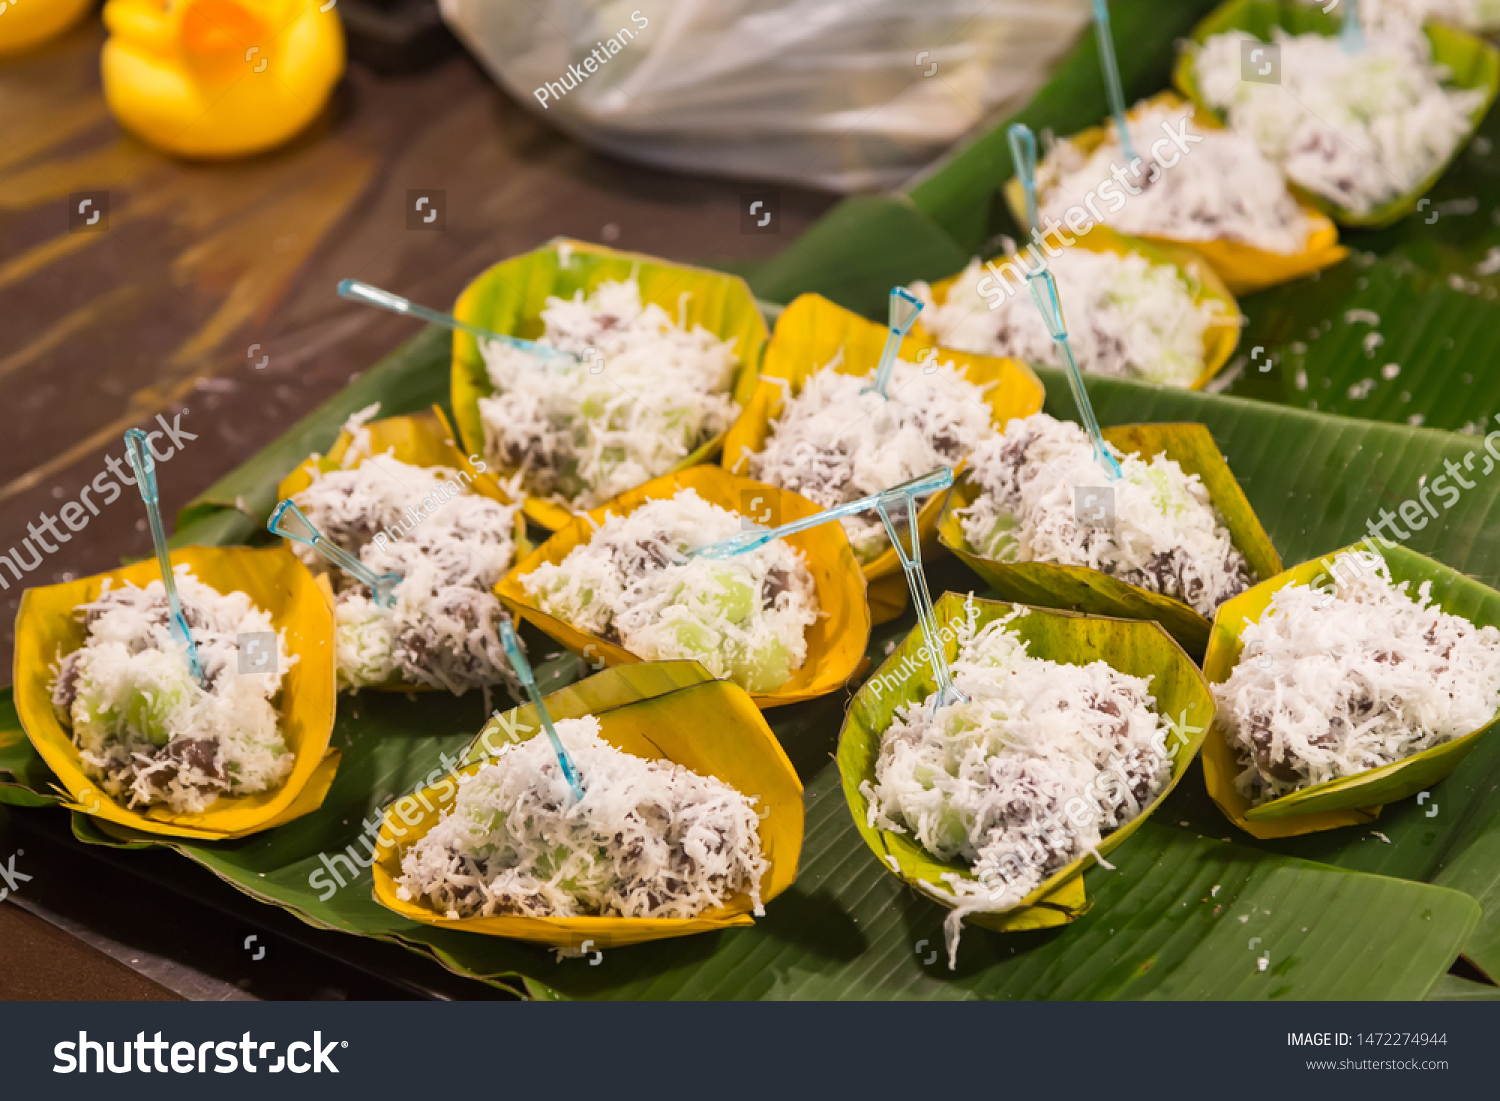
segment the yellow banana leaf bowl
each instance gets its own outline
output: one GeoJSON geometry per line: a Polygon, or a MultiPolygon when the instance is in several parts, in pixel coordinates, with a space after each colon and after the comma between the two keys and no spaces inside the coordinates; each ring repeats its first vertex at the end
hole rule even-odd
{"type": "MultiPolygon", "coordinates": [[[[754,393],[725,438],[722,465],[733,474],[750,476],[750,455],[761,452],[788,395],[799,393],[804,383],[843,350],[843,358],[836,368],[840,373],[859,376],[873,372],[880,358],[889,328],[867,320],[818,295],[805,293],[793,301],[777,319],[754,393]]],[[[989,387],[985,395],[996,428],[1042,409],[1044,387],[1029,367],[1017,360],[977,355],[941,348],[939,361],[956,364],[970,381],[989,387]]],[[[881,623],[898,616],[906,605],[908,591],[896,550],[891,546],[861,566],[869,585],[874,622],[881,623]]],[[[924,542],[931,545],[945,495],[930,496],[919,512],[918,527],[924,542]]],[[[937,344],[920,332],[903,340],[900,355],[911,363],[937,344]]]]}
{"type": "MultiPolygon", "coordinates": [[[[1342,25],[1342,14],[1326,14],[1322,7],[1291,0],[1229,0],[1199,23],[1180,52],[1173,73],[1173,84],[1204,112],[1220,117],[1203,99],[1194,70],[1196,47],[1215,35],[1238,29],[1269,42],[1274,26],[1293,34],[1337,35],[1342,25]]],[[[1475,35],[1438,22],[1429,22],[1422,28],[1432,47],[1433,62],[1449,71],[1448,86],[1466,90],[1483,88],[1486,94],[1469,116],[1475,131],[1493,103],[1500,86],[1500,50],[1475,35]]],[[[1386,227],[1417,210],[1420,199],[1434,185],[1466,143],[1459,142],[1448,159],[1411,190],[1362,215],[1292,185],[1296,194],[1341,225],[1376,229],[1386,227]]]]}
{"type": "Polygon", "coordinates": [[[340,16],[331,5],[326,11],[316,0],[108,0],[103,17],[110,34],[100,60],[107,103],[121,124],[151,145],[171,154],[194,158],[228,158],[244,156],[280,145],[305,128],[323,109],[345,67],[345,44],[340,16]]]}
{"type": "MultiPolygon", "coordinates": [[[[455,436],[441,409],[435,405],[430,412],[385,418],[364,424],[361,429],[368,446],[362,447],[352,466],[359,467],[367,456],[390,454],[396,461],[422,467],[445,467],[458,471],[462,486],[507,506],[513,504],[479,455],[467,456],[457,447],[455,436]]],[[[341,469],[355,438],[345,430],[326,455],[312,455],[282,481],[278,488],[279,499],[293,498],[312,484],[314,472],[325,472],[341,469]]],[[[533,550],[527,536],[524,512],[515,512],[513,538],[516,549],[512,565],[533,550]]],[[[441,691],[435,685],[411,684],[397,677],[385,684],[368,688],[373,691],[441,691]]],[[[331,601],[334,597],[325,571],[316,575],[319,586],[331,601]]],[[[293,549],[290,541],[284,541],[289,550],[293,549]]]]}
{"type": "MultiPolygon", "coordinates": [[[[1105,855],[1124,842],[1149,816],[1183,776],[1212,722],[1214,703],[1209,687],[1188,655],[1156,623],[1081,615],[1069,612],[1033,608],[1010,625],[1027,644],[1030,656],[1065,664],[1084,665],[1100,659],[1124,674],[1149,678],[1155,711],[1172,722],[1171,730],[1162,735],[1160,745],[1172,766],[1171,778],[1154,800],[1134,819],[1103,838],[1098,851],[1105,855]]],[[[837,757],[843,792],[858,831],[883,865],[925,896],[953,909],[953,895],[944,888],[944,875],[978,878],[966,863],[941,861],[921,847],[913,836],[870,826],[868,800],[860,786],[875,783],[883,736],[900,706],[925,700],[937,690],[920,629],[915,629],[855,695],[841,729],[837,757]]],[[[1095,860],[1090,854],[1055,872],[1013,910],[968,914],[967,921],[995,931],[1020,931],[1068,924],[1089,909],[1082,874],[1095,860]]],[[[953,627],[966,619],[966,604],[972,598],[979,628],[1014,611],[1016,605],[948,592],[934,605],[945,657],[951,663],[959,651],[953,627]]]]}
{"type": "MultiPolygon", "coordinates": [[[[785,523],[819,512],[817,505],[798,495],[730,474],[715,466],[700,466],[653,480],[587,513],[576,517],[518,564],[496,587],[496,592],[510,609],[575,654],[596,665],[614,665],[644,660],[620,646],[580,630],[540,610],[519,580],[546,562],[559,563],[576,547],[585,543],[609,515],[627,515],[650,500],[671,498],[684,489],[694,489],[706,501],[764,522],[785,523]]],[[[821,617],[806,631],[807,658],[786,683],[771,692],[751,694],[759,707],[766,708],[817,698],[839,689],[859,672],[872,628],[865,583],[841,525],[832,521],[787,537],[786,542],[803,554],[813,578],[821,617]]]]}
{"type": "MultiPolygon", "coordinates": [[[[597,715],[603,739],[622,752],[653,760],[668,760],[706,776],[711,776],[758,800],[762,854],[770,865],[759,886],[763,904],[768,904],[795,881],[804,831],[802,787],[792,766],[749,695],[735,685],[714,679],[696,662],[653,662],[611,668],[545,698],[553,721],[597,715]]],[[[373,868],[375,901],[405,918],[445,928],[576,950],[605,949],[753,924],[751,899],[746,894],[690,919],[501,916],[450,918],[417,899],[403,901],[397,894],[403,852],[427,834],[456,799],[456,783],[446,778],[438,784],[397,800],[385,813],[373,868]]],[[[459,774],[474,774],[510,739],[525,740],[541,733],[535,710],[528,704],[489,722],[472,745],[459,774]]]]}
{"type": "Polygon", "coordinates": [[[84,19],[93,6],[93,0],[38,0],[24,4],[9,0],[0,5],[0,15],[5,17],[0,23],[0,59],[22,54],[62,34],[84,19]]]}
{"type": "MultiPolygon", "coordinates": [[[[1195,254],[1207,264],[1233,295],[1244,295],[1312,274],[1342,260],[1349,250],[1338,243],[1337,228],[1329,217],[1301,196],[1294,196],[1312,223],[1302,249],[1294,253],[1273,252],[1242,242],[1221,238],[1207,240],[1153,236],[1131,238],[1163,249],[1179,263],[1195,254]]],[[[1088,128],[1068,138],[1086,157],[1111,136],[1113,123],[1088,128]]],[[[1012,177],[1003,188],[1008,206],[1018,221],[1025,218],[1024,192],[1018,177],[1012,177]]],[[[1133,119],[1140,110],[1159,106],[1178,107],[1187,102],[1173,91],[1164,91],[1144,101],[1128,113],[1133,119]]],[[[1195,103],[1193,126],[1199,130],[1223,129],[1223,124],[1217,116],[1195,103]]],[[[1045,193],[1037,196],[1045,205],[1045,193]]]]}
{"type": "MultiPolygon", "coordinates": [[[[464,289],[453,312],[462,321],[507,335],[535,340],[544,331],[540,315],[549,297],[570,298],[579,291],[589,295],[603,281],[637,279],[643,303],[655,303],[689,327],[700,325],[723,340],[735,339],[739,362],[732,397],[742,409],[755,389],[760,360],[768,336],[765,322],[746,283],[738,277],[559,237],[540,248],[492,266],[464,289]]],[[[486,442],[478,402],[494,391],[476,340],[464,332],[453,334],[451,400],[465,452],[485,456],[486,442]]],[[[555,531],[565,526],[574,514],[568,506],[555,500],[528,497],[525,503],[527,517],[544,529],[555,531]]],[[[677,472],[713,459],[723,441],[722,434],[704,442],[665,473],[677,472]]],[[[498,472],[508,476],[515,472],[501,467],[498,472]]]]}
{"type": "MultiPolygon", "coordinates": [[[[1209,640],[1211,622],[1184,602],[1127,583],[1088,567],[1039,562],[1006,562],[980,556],[965,539],[958,511],[972,505],[981,490],[967,475],[956,483],[939,524],[939,538],[1004,598],[1046,607],[1071,609],[1092,614],[1158,621],[1192,656],[1203,655],[1209,640]]],[[[1207,429],[1203,425],[1186,423],[1115,426],[1102,430],[1107,441],[1121,450],[1148,459],[1160,453],[1177,462],[1184,472],[1198,475],[1223,519],[1235,545],[1245,557],[1257,580],[1272,577],[1281,571],[1281,560],[1207,429]]]]}
{"type": "MultiPolygon", "coordinates": [[[[1272,839],[1373,822],[1383,807],[1427,789],[1451,773],[1500,718],[1496,719],[1471,733],[1384,766],[1312,786],[1256,806],[1235,788],[1235,778],[1243,769],[1231,744],[1223,715],[1204,744],[1203,761],[1206,786],[1214,801],[1233,823],[1258,839],[1272,839]]],[[[1202,670],[1211,685],[1225,683],[1244,652],[1240,634],[1248,623],[1260,620],[1277,591],[1293,583],[1323,587],[1332,580],[1332,564],[1339,551],[1273,576],[1220,606],[1202,670]]],[[[1424,582],[1432,582],[1432,598],[1443,610],[1480,626],[1500,626],[1500,594],[1445,565],[1398,545],[1380,551],[1394,583],[1410,582],[1412,594],[1424,582]]],[[[1357,546],[1346,550],[1370,553],[1357,546]]]]}
{"type": "Polygon", "coordinates": [[[279,788],[251,795],[223,796],[201,813],[175,813],[161,805],[134,812],[104,793],[85,773],[78,752],[50,702],[56,663],[83,643],[86,633],[74,610],[99,596],[105,579],[143,586],[161,576],[155,558],[90,577],[25,591],[18,614],[14,666],[15,704],[28,738],[67,792],[66,805],[110,824],[147,834],[206,840],[220,840],[245,836],[300,817],[320,807],[338,765],[339,752],[328,747],[334,719],[335,675],[334,627],[331,609],[308,570],[284,548],[190,547],[172,552],[173,565],[188,564],[197,578],[221,592],[244,591],[286,634],[287,648],[298,659],[285,674],[276,704],[283,736],[296,758],[293,771],[279,788]]]}

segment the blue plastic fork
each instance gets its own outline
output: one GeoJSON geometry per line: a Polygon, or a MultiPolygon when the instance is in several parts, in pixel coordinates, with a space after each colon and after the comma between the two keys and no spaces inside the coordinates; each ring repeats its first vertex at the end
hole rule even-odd
{"type": "MultiPolygon", "coordinates": [[[[934,703],[934,710],[951,703],[968,703],[967,697],[954,686],[943,648],[930,595],[921,563],[920,535],[914,493],[898,487],[881,496],[876,505],[889,537],[899,556],[912,597],[938,688],[934,703]],[[910,551],[903,545],[898,529],[887,508],[890,503],[900,503],[906,508],[907,531],[912,543],[910,551]]],[[[948,471],[950,485],[952,471],[948,471]]]]}
{"type": "Polygon", "coordinates": [[[351,279],[344,279],[338,284],[337,291],[341,297],[395,313],[413,316],[449,329],[466,333],[478,339],[503,343],[542,358],[565,359],[575,362],[584,362],[583,358],[571,352],[471,325],[452,316],[412,302],[408,299],[365,283],[351,279]]]}
{"type": "Polygon", "coordinates": [[[384,607],[393,607],[396,601],[395,590],[403,579],[401,574],[393,572],[377,574],[357,558],[321,534],[315,526],[292,500],[286,498],[276,507],[267,523],[268,531],[313,549],[326,559],[355,577],[369,588],[376,603],[384,607]]]}
{"type": "Polygon", "coordinates": [[[1120,466],[1106,446],[1069,341],[1055,280],[1050,271],[1043,268],[1040,272],[1027,274],[1032,294],[1051,336],[1060,348],[1064,361],[1065,373],[1085,427],[1092,442],[1096,460],[1113,482],[1124,476],[1120,466]]]}
{"type": "Polygon", "coordinates": [[[154,460],[150,451],[147,434],[139,429],[131,429],[124,433],[128,459],[135,475],[137,485],[145,504],[155,552],[162,575],[163,584],[169,607],[169,630],[173,638],[183,649],[191,675],[200,686],[207,687],[197,648],[184,615],[176,586],[161,515],[154,460]]]}
{"type": "Polygon", "coordinates": [[[1040,227],[1035,177],[1037,160],[1037,146],[1035,136],[1029,127],[1023,123],[1013,123],[1008,130],[1008,138],[1014,166],[1023,188],[1028,224],[1027,228],[1034,231],[1040,227]]]}
{"type": "Polygon", "coordinates": [[[557,733],[535,681],[531,667],[522,651],[509,615],[502,615],[499,624],[500,641],[512,667],[536,711],[556,755],[563,775],[571,789],[576,801],[581,801],[585,796],[578,770],[557,733]]]}
{"type": "Polygon", "coordinates": [[[1112,113],[1117,124],[1122,150],[1127,160],[1127,167],[1134,164],[1137,159],[1128,131],[1122,86],[1112,36],[1107,0],[1094,0],[1096,39],[1112,113]]]}
{"type": "Polygon", "coordinates": [[[901,344],[923,308],[923,303],[904,287],[897,286],[891,289],[889,297],[888,334],[872,385],[864,392],[875,391],[888,400],[888,388],[901,344]]]}
{"type": "Polygon", "coordinates": [[[754,550],[774,540],[878,507],[882,501],[928,495],[949,488],[953,483],[953,470],[943,466],[935,471],[885,490],[771,529],[752,528],[725,539],[688,552],[688,557],[721,560],[754,550]]]}
{"type": "Polygon", "coordinates": [[[1358,0],[1344,0],[1346,11],[1340,34],[1340,43],[1343,53],[1351,56],[1361,53],[1366,46],[1358,8],[1358,0]]]}

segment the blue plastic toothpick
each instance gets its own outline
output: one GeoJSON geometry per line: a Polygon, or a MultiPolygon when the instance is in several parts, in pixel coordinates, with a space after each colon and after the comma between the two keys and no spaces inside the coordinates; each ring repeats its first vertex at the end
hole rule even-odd
{"type": "Polygon", "coordinates": [[[163,527],[154,463],[146,433],[139,429],[131,429],[124,433],[128,459],[134,473],[137,485],[145,504],[155,552],[162,575],[163,584],[169,607],[169,630],[175,641],[182,646],[191,674],[200,686],[207,686],[196,645],[182,610],[163,527]]]}
{"type": "Polygon", "coordinates": [[[938,688],[934,703],[934,710],[950,703],[968,703],[967,697],[954,686],[939,633],[936,618],[921,563],[920,533],[918,525],[918,509],[912,492],[907,491],[893,497],[891,490],[878,499],[876,506],[903,567],[938,688]],[[911,540],[910,550],[903,544],[900,532],[890,513],[892,504],[904,506],[907,533],[911,540]]]}
{"type": "Polygon", "coordinates": [[[923,307],[922,302],[902,286],[891,288],[889,296],[888,334],[872,385],[866,390],[873,390],[888,398],[888,386],[902,341],[909,331],[923,307]]]}
{"type": "Polygon", "coordinates": [[[1058,345],[1064,361],[1064,370],[1080,414],[1093,445],[1096,460],[1104,469],[1112,482],[1122,478],[1122,469],[1106,446],[1084,385],[1083,379],[1069,342],[1063,313],[1054,278],[1049,270],[1044,269],[1040,272],[1027,274],[1032,294],[1051,336],[1058,345]]]}
{"type": "Polygon", "coordinates": [[[1039,228],[1038,206],[1035,179],[1037,159],[1037,146],[1035,136],[1029,127],[1023,123],[1013,123],[1008,130],[1008,138],[1014,166],[1023,188],[1029,231],[1039,228]]]}
{"type": "Polygon", "coordinates": [[[1342,0],[1347,5],[1340,36],[1341,50],[1347,55],[1354,55],[1364,51],[1365,44],[1357,0],[1342,0]]]}
{"type": "Polygon", "coordinates": [[[326,559],[355,577],[370,589],[374,600],[379,606],[392,607],[396,601],[395,590],[402,580],[401,574],[393,572],[377,574],[357,558],[321,534],[301,510],[289,499],[282,501],[273,512],[267,524],[268,531],[313,549],[326,559]]]}
{"type": "Polygon", "coordinates": [[[582,357],[571,352],[471,325],[452,316],[414,303],[407,299],[368,284],[351,279],[344,279],[338,285],[338,293],[341,297],[395,313],[413,316],[449,329],[466,333],[480,340],[500,342],[520,349],[541,358],[566,359],[572,362],[583,362],[582,357]]]}
{"type": "Polygon", "coordinates": [[[771,529],[752,528],[720,541],[689,552],[689,557],[724,559],[754,550],[774,540],[877,507],[881,502],[928,495],[950,487],[954,481],[951,468],[943,467],[928,474],[885,490],[771,529]]]}
{"type": "Polygon", "coordinates": [[[582,801],[584,793],[577,767],[571,758],[557,733],[535,681],[532,669],[522,651],[509,616],[502,614],[499,625],[500,640],[512,667],[536,711],[558,759],[561,770],[577,801],[582,801]]]}
{"type": "Polygon", "coordinates": [[[1107,0],[1094,0],[1096,38],[1112,113],[1117,124],[1122,150],[1127,160],[1127,167],[1134,164],[1137,159],[1129,136],[1121,81],[1112,36],[1107,0]]]}

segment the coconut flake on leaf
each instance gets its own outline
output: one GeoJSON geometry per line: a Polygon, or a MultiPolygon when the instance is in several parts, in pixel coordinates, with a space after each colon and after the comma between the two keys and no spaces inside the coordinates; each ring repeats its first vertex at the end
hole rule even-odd
{"type": "Polygon", "coordinates": [[[962,919],[966,914],[1012,910],[1054,873],[1096,849],[1105,835],[1137,817],[1170,781],[1171,762],[1152,748],[1152,739],[1166,723],[1154,710],[1149,680],[1124,674],[1101,661],[1072,666],[1033,657],[1008,624],[1026,610],[1019,609],[976,630],[973,617],[955,623],[959,650],[951,665],[954,683],[969,701],[934,708],[935,696],[901,706],[883,736],[873,784],[864,782],[869,826],[908,834],[937,859],[967,861],[977,879],[950,872],[941,877],[957,903],[944,924],[951,969],[955,964],[962,919]]]}
{"type": "MultiPolygon", "coordinates": [[[[989,386],[976,385],[951,361],[939,364],[936,356],[917,364],[897,359],[885,398],[870,389],[871,377],[839,373],[842,353],[806,380],[799,393],[785,400],[761,452],[750,455],[750,471],[756,479],[800,494],[828,509],[884,490],[944,466],[955,467],[992,431],[991,412],[984,395],[989,386]]],[[[841,521],[860,561],[876,558],[890,543],[880,516],[872,510],[841,521]]]]}
{"type": "Polygon", "coordinates": [[[1393,583],[1384,559],[1346,553],[1337,556],[1328,570],[1333,584],[1292,584],[1278,590],[1257,622],[1247,622],[1239,636],[1244,649],[1228,680],[1213,688],[1242,770],[1236,778],[1237,790],[1257,805],[1301,789],[1387,765],[1468,734],[1492,721],[1500,704],[1500,631],[1491,626],[1480,628],[1432,603],[1430,581],[1411,592],[1410,582],[1393,583]]]}
{"type": "Polygon", "coordinates": [[[1471,114],[1485,99],[1486,91],[1443,88],[1448,72],[1434,63],[1430,41],[1416,25],[1396,22],[1369,31],[1362,52],[1345,54],[1338,37],[1315,34],[1292,35],[1272,27],[1273,42],[1280,47],[1280,84],[1245,81],[1241,76],[1242,43],[1260,40],[1238,29],[1209,37],[1197,51],[1193,67],[1204,102],[1225,113],[1231,129],[1250,135],[1267,157],[1281,166],[1290,181],[1359,217],[1411,192],[1443,165],[1472,132],[1471,114]]]}
{"type": "Polygon", "coordinates": [[[174,570],[183,612],[192,633],[207,687],[199,686],[190,673],[185,653],[170,632],[166,592],[159,578],[142,587],[106,583],[97,599],[77,609],[88,630],[83,646],[60,659],[51,699],[62,724],[70,729],[86,774],[131,809],[165,805],[175,812],[203,812],[222,794],[247,795],[278,788],[292,770],[295,761],[279,728],[274,700],[286,670],[299,659],[288,652],[284,632],[275,631],[271,617],[242,592],[222,594],[197,579],[186,564],[174,570]],[[275,661],[265,673],[240,671],[240,636],[265,633],[276,636],[275,661]]]}
{"type": "Polygon", "coordinates": [[[782,540],[774,540],[754,550],[722,560],[687,558],[686,553],[742,532],[743,518],[686,489],[667,499],[653,499],[625,516],[610,515],[587,543],[573,548],[560,563],[543,563],[518,581],[540,610],[586,632],[615,643],[645,660],[690,659],[702,662],[716,678],[730,678],[751,692],[766,692],[782,685],[807,658],[806,630],[819,615],[813,577],[801,553],[782,540]]]}
{"type": "Polygon", "coordinates": [[[687,919],[724,904],[738,894],[749,894],[756,914],[761,915],[760,882],[769,866],[760,849],[759,820],[752,800],[725,783],[666,760],[647,760],[622,752],[601,739],[598,719],[590,716],[556,722],[556,730],[583,777],[584,799],[575,803],[547,737],[537,736],[509,746],[461,784],[453,807],[435,827],[402,854],[398,898],[419,898],[451,918],[508,915],[543,917],[599,916],[687,919]]]}
{"type": "MultiPolygon", "coordinates": [[[[1195,302],[1192,289],[1174,265],[1153,263],[1138,253],[1095,252],[1068,247],[1047,262],[1058,286],[1073,351],[1083,371],[1189,387],[1204,371],[1204,335],[1223,307],[1218,301],[1195,302]]],[[[975,258],[957,278],[944,303],[938,306],[927,284],[914,282],[912,290],[925,304],[921,325],[944,346],[980,354],[1012,357],[1029,363],[1061,366],[1060,354],[1028,289],[999,297],[994,309],[985,307],[977,285],[989,277],[983,264],[975,258]]]]}
{"type": "Polygon", "coordinates": [[[1096,461],[1088,437],[1078,425],[1039,413],[1009,423],[1004,432],[981,445],[970,458],[969,476],[982,490],[970,506],[958,513],[966,542],[981,556],[1003,562],[1039,562],[1092,568],[1137,587],[1182,601],[1210,619],[1219,605],[1251,585],[1251,572],[1198,475],[1185,473],[1175,461],[1159,453],[1148,461],[1110,446],[1123,471],[1122,480],[1112,483],[1096,461]],[[1083,488],[1112,491],[1113,517],[1081,517],[1076,490],[1083,488]]]}
{"type": "Polygon", "coordinates": [[[540,315],[546,329],[537,342],[583,355],[583,363],[540,358],[503,342],[479,342],[494,395],[478,399],[487,456],[496,466],[517,470],[526,492],[576,510],[592,508],[669,470],[730,425],[740,410],[731,393],[739,361],[733,340],[723,340],[699,324],[688,329],[655,303],[642,304],[638,282],[605,280],[586,298],[580,290],[570,300],[550,296],[540,315]]]}

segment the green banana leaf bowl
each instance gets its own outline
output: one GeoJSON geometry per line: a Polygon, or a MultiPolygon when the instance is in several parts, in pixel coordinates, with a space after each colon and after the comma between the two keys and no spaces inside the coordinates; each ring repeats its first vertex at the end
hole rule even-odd
{"type": "MultiPolygon", "coordinates": [[[[1098,848],[1101,856],[1120,846],[1151,814],[1185,773],[1211,725],[1215,706],[1209,686],[1185,651],[1155,622],[1090,616],[1042,608],[1030,608],[1010,626],[1027,644],[1029,655],[1060,663],[1082,665],[1102,660],[1125,674],[1150,678],[1156,712],[1174,721],[1162,743],[1172,764],[1171,778],[1153,802],[1134,819],[1104,838],[1098,848]]],[[[843,791],[858,832],[882,864],[922,894],[952,909],[954,897],[942,887],[946,874],[977,878],[967,864],[938,860],[911,837],[869,825],[869,803],[860,785],[874,782],[883,736],[900,706],[925,700],[937,689],[920,629],[914,629],[858,692],[847,713],[839,737],[837,760],[843,791]]],[[[1090,907],[1081,874],[1095,862],[1091,853],[1058,870],[1012,910],[969,914],[969,922],[994,931],[1015,931],[1067,925],[1090,907]]],[[[968,618],[967,604],[972,601],[978,627],[1010,614],[1018,605],[949,592],[936,602],[935,615],[945,655],[951,662],[959,650],[952,626],[968,618]]]]}

